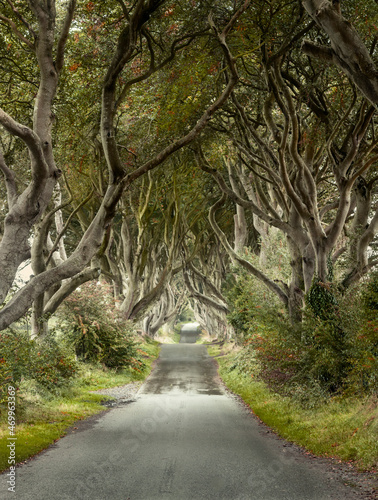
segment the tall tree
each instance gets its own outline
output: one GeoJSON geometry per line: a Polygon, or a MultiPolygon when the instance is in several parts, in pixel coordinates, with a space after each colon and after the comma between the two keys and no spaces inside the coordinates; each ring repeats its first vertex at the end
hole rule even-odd
{"type": "MultiPolygon", "coordinates": [[[[23,287],[0,311],[0,329],[5,328],[24,314],[34,300],[57,283],[78,274],[102,248],[103,241],[123,192],[138,178],[163,163],[168,157],[194,140],[226,101],[237,81],[234,58],[229,49],[226,39],[239,17],[248,6],[248,0],[232,12],[230,19],[222,19],[223,26],[212,24],[212,35],[222,50],[231,75],[230,79],[208,106],[204,109],[196,123],[169,144],[162,144],[159,150],[132,169],[125,168],[119,146],[117,130],[118,112],[131,87],[138,84],[163,67],[167,57],[171,58],[193,38],[193,34],[187,32],[185,22],[172,29],[167,29],[167,3],[163,0],[139,0],[130,7],[121,0],[116,6],[107,2],[100,7],[109,13],[108,22],[113,20],[115,11],[117,16],[114,29],[116,35],[108,56],[109,61],[101,84],[101,112],[99,127],[101,146],[108,173],[106,190],[97,212],[74,251],[66,260],[53,268],[44,270],[23,287]],[[146,66],[141,66],[141,74],[134,76],[131,68],[143,51],[146,66]]],[[[39,73],[38,91],[35,100],[31,127],[16,120],[2,108],[0,112],[0,122],[9,135],[20,138],[30,157],[31,180],[26,188],[20,193],[15,173],[2,154],[0,158],[0,167],[4,175],[8,198],[8,213],[4,221],[4,230],[0,245],[0,267],[2,278],[0,285],[0,299],[4,301],[15,277],[18,267],[30,254],[29,239],[31,231],[49,205],[54,187],[61,174],[61,169],[56,166],[53,150],[52,134],[54,118],[54,102],[58,88],[59,79],[63,71],[65,50],[76,6],[76,0],[70,0],[63,22],[58,25],[56,3],[52,1],[30,1],[21,13],[10,0],[6,0],[6,13],[1,15],[0,21],[12,31],[12,35],[30,51],[30,58],[38,63],[39,73]]],[[[88,3],[87,8],[91,12],[95,4],[88,3]]],[[[101,26],[97,34],[101,39],[101,26]]]]}
{"type": "Polygon", "coordinates": [[[375,209],[370,194],[375,182],[374,167],[378,159],[374,108],[358,98],[347,80],[330,69],[325,73],[323,69],[303,60],[298,49],[301,38],[313,28],[298,11],[298,17],[288,15],[290,23],[282,31],[273,33],[278,17],[264,17],[266,24],[261,23],[261,43],[258,49],[249,40],[248,31],[255,24],[245,25],[244,39],[240,43],[245,51],[239,69],[241,75],[239,88],[233,92],[232,101],[233,107],[228,106],[216,127],[232,140],[231,154],[232,168],[217,164],[212,151],[198,150],[198,164],[216,179],[222,191],[239,206],[251,210],[255,218],[254,224],[262,239],[267,228],[274,227],[285,235],[291,256],[292,275],[290,281],[273,279],[260,267],[253,264],[236,253],[217,223],[216,214],[226,200],[224,195],[210,210],[210,220],[217,235],[232,259],[245,267],[274,292],[287,307],[293,320],[300,319],[304,294],[308,292],[315,278],[323,283],[330,280],[332,266],[346,250],[350,250],[350,268],[343,284],[348,285],[378,262],[373,254],[369,256],[368,248],[377,231],[375,209]],[[359,230],[351,239],[350,228],[354,231],[358,226],[359,230]],[[345,246],[345,232],[350,233],[345,246]]]}

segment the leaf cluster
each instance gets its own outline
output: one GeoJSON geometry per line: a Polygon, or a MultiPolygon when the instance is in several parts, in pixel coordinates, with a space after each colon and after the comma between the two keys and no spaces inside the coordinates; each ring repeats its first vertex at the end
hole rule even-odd
{"type": "Polygon", "coordinates": [[[101,363],[108,368],[118,368],[129,367],[138,371],[143,369],[145,365],[140,357],[133,327],[130,322],[123,321],[112,300],[109,287],[92,282],[84,285],[66,300],[61,314],[64,319],[64,327],[68,341],[73,345],[77,356],[84,361],[88,362],[101,363]]]}
{"type": "Polygon", "coordinates": [[[40,339],[31,340],[24,330],[6,330],[0,333],[0,402],[5,401],[8,385],[13,383],[17,388],[22,381],[33,380],[39,388],[53,393],[68,385],[76,373],[77,367],[73,350],[63,342],[56,339],[53,333],[42,340],[40,339]]]}

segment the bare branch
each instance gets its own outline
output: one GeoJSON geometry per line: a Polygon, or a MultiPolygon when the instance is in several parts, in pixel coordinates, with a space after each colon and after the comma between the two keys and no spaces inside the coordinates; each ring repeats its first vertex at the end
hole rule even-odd
{"type": "Polygon", "coordinates": [[[70,1],[67,7],[67,10],[62,29],[58,43],[57,47],[56,64],[56,68],[59,73],[63,67],[64,61],[64,54],[65,48],[69,33],[70,26],[71,26],[75,10],[76,4],[76,0],[70,0],[70,1]]]}
{"type": "Polygon", "coordinates": [[[15,173],[8,167],[3,156],[2,152],[0,150],[0,169],[3,173],[5,180],[7,191],[8,208],[11,209],[14,204],[16,200],[18,195],[17,190],[17,186],[15,177],[15,173]]]}
{"type": "Polygon", "coordinates": [[[370,168],[370,166],[376,162],[378,162],[378,155],[376,155],[359,168],[351,177],[349,182],[350,182],[353,184],[359,176],[361,176],[364,172],[370,168]]]}
{"type": "Polygon", "coordinates": [[[266,285],[269,289],[273,291],[286,306],[288,305],[288,297],[284,291],[273,281],[249,262],[238,255],[231,247],[225,235],[218,225],[215,218],[215,213],[224,203],[226,199],[226,195],[223,193],[222,197],[211,207],[209,214],[209,220],[212,227],[217,236],[227,252],[234,261],[238,263],[266,285]]]}
{"type": "Polygon", "coordinates": [[[13,118],[0,108],[0,122],[9,133],[22,139],[27,146],[31,154],[35,161],[36,169],[33,173],[35,175],[41,174],[45,178],[49,170],[45,160],[40,139],[34,131],[28,127],[17,122],[13,118]]]}
{"type": "Polygon", "coordinates": [[[11,0],[7,0],[8,3],[18,18],[24,25],[32,35],[36,38],[36,34],[33,29],[29,22],[26,19],[19,11],[14,5],[12,1],[11,0]]]}
{"type": "Polygon", "coordinates": [[[302,238],[297,230],[295,230],[287,223],[282,220],[271,217],[260,209],[253,201],[244,199],[239,196],[231,189],[227,185],[220,172],[215,169],[212,169],[205,161],[200,161],[198,164],[201,169],[213,175],[223,193],[225,194],[237,204],[245,208],[248,208],[261,219],[271,225],[280,229],[300,244],[302,238]]]}
{"type": "Polygon", "coordinates": [[[332,263],[335,264],[339,257],[347,251],[347,247],[345,246],[344,246],[340,248],[332,255],[332,263]]]}
{"type": "Polygon", "coordinates": [[[155,63],[155,55],[151,41],[151,37],[148,31],[144,30],[143,33],[146,38],[150,54],[150,65],[148,70],[140,75],[130,80],[125,83],[116,104],[117,109],[126,96],[131,87],[136,84],[146,80],[154,73],[161,70],[173,60],[178,52],[188,46],[198,37],[207,32],[207,30],[197,32],[181,37],[173,42],[171,46],[170,55],[157,65],[155,63]]]}
{"type": "Polygon", "coordinates": [[[189,264],[188,262],[188,267],[194,274],[198,276],[201,281],[207,286],[213,295],[214,295],[220,300],[225,303],[227,303],[226,302],[220,291],[217,289],[215,285],[211,282],[207,276],[202,273],[196,268],[192,262],[190,262],[189,264]]]}
{"type": "MultiPolygon", "coordinates": [[[[58,234],[54,243],[50,251],[46,261],[46,267],[53,255],[53,254],[58,246],[60,240],[66,231],[74,215],[90,200],[93,195],[93,189],[88,196],[72,211],[67,220],[59,234],[58,234]]],[[[62,206],[60,206],[56,208],[52,211],[51,215],[71,202],[71,199],[70,201],[66,203],[62,206]]]]}
{"type": "Polygon", "coordinates": [[[302,44],[302,49],[305,54],[309,56],[317,58],[327,62],[335,62],[334,59],[335,54],[332,49],[312,42],[308,40],[304,40],[302,44]]]}
{"type": "MultiPolygon", "coordinates": [[[[327,34],[330,39],[332,50],[334,54],[333,61],[348,75],[361,91],[373,105],[378,106],[378,71],[370,54],[357,32],[351,23],[346,21],[340,13],[340,9],[335,7],[329,0],[302,0],[302,4],[308,13],[315,21],[327,34]]],[[[311,49],[307,43],[307,48],[311,49]]],[[[323,50],[323,55],[327,52],[323,50]]]]}
{"type": "Polygon", "coordinates": [[[130,17],[129,12],[123,0],[118,0],[116,1],[120,4],[124,15],[127,20],[130,20],[130,17]]]}
{"type": "Polygon", "coordinates": [[[92,280],[98,277],[101,271],[97,268],[87,268],[75,276],[74,276],[60,287],[58,291],[52,296],[44,307],[43,314],[53,314],[58,308],[64,300],[66,298],[73,292],[75,291],[77,287],[88,281],[92,280]]]}
{"type": "Polygon", "coordinates": [[[191,282],[188,275],[187,271],[184,270],[183,274],[185,283],[187,287],[190,292],[192,297],[194,297],[204,304],[215,309],[223,312],[228,313],[229,311],[227,306],[197,291],[191,282]]]}
{"type": "Polygon", "coordinates": [[[21,33],[18,29],[16,25],[12,20],[1,14],[0,15],[0,20],[2,20],[5,24],[9,25],[13,32],[21,42],[25,43],[32,51],[35,51],[35,45],[21,33]]]}
{"type": "Polygon", "coordinates": [[[242,4],[240,8],[237,10],[228,23],[224,29],[222,35],[225,38],[233,27],[240,16],[246,11],[250,4],[250,0],[245,0],[244,4],[242,4]]]}

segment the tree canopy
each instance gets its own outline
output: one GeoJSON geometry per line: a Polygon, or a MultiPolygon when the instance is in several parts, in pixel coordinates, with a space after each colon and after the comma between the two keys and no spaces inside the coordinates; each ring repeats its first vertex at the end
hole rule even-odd
{"type": "Polygon", "coordinates": [[[138,322],[152,335],[189,303],[202,326],[229,332],[226,319],[229,309],[223,285],[239,265],[277,296],[294,323],[301,320],[307,295],[315,288],[334,281],[343,292],[362,279],[377,266],[376,237],[378,228],[377,189],[378,143],[376,121],[378,94],[376,2],[259,1],[193,2],[157,0],[87,2],[83,1],[2,0],[0,19],[0,94],[0,168],[3,175],[0,185],[0,329],[5,329],[32,309],[34,335],[43,334],[48,318],[81,283],[101,277],[113,286],[114,296],[124,317],[138,322]],[[34,276],[15,293],[13,287],[18,269],[30,260],[34,276]],[[275,251],[283,260],[269,265],[275,251]]]}

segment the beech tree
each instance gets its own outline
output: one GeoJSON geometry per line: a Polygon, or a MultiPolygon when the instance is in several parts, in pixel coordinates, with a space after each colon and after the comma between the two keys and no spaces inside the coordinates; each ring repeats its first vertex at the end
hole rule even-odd
{"type": "MultiPolygon", "coordinates": [[[[335,0],[331,2],[327,0],[303,0],[303,6],[311,17],[324,32],[328,35],[331,45],[330,47],[322,44],[317,44],[305,39],[302,46],[304,52],[309,55],[334,64],[343,70],[372,104],[378,107],[378,69],[374,62],[372,55],[376,49],[377,36],[369,51],[354,26],[342,16],[342,0],[335,0]]],[[[376,22],[378,18],[375,4],[372,9],[373,15],[372,23],[376,22]]]]}
{"type": "Polygon", "coordinates": [[[179,253],[181,242],[185,233],[182,227],[182,216],[185,211],[181,205],[175,174],[171,177],[165,173],[161,175],[144,177],[140,186],[133,186],[138,189],[129,190],[122,204],[122,219],[118,232],[114,224],[112,232],[112,241],[106,252],[112,279],[116,288],[115,296],[120,302],[120,308],[125,318],[134,320],[140,317],[158,301],[167,291],[169,299],[171,294],[167,288],[173,276],[180,270],[179,253]]]}
{"type": "Polygon", "coordinates": [[[33,333],[41,334],[46,319],[78,285],[103,273],[112,283],[125,317],[140,321],[145,317],[145,329],[152,333],[180,307],[185,286],[199,322],[209,328],[226,324],[227,304],[220,290],[229,260],[241,264],[273,291],[287,308],[293,320],[300,319],[304,296],[318,279],[322,284],[331,280],[333,266],[339,267],[339,283],[345,288],[358,281],[378,263],[372,248],[378,228],[378,213],[375,207],[378,157],[375,109],[377,102],[376,39],[368,32],[374,28],[369,1],[360,6],[354,29],[342,16],[339,2],[302,1],[294,5],[279,1],[269,10],[264,2],[214,5],[199,2],[170,4],[164,0],[139,0],[132,5],[122,0],[96,3],[72,0],[65,3],[46,1],[15,2],[3,0],[0,17],[2,66],[0,84],[4,97],[0,111],[0,168],[3,174],[0,234],[0,329],[6,328],[33,306],[33,333]],[[277,231],[284,235],[291,258],[291,278],[266,271],[266,254],[277,231]],[[30,258],[34,277],[12,297],[10,293],[17,269],[30,258]],[[249,245],[259,256],[259,264],[245,257],[243,248],[249,245]],[[212,177],[194,172],[192,152],[198,166],[212,177]],[[188,175],[202,179],[189,187],[188,175]],[[192,153],[177,155],[190,143],[192,153]],[[164,163],[164,175],[155,169],[164,163]],[[224,195],[216,197],[216,184],[224,195]],[[209,210],[209,222],[202,221],[209,210]]]}
{"type": "Polygon", "coordinates": [[[179,280],[175,280],[174,282],[168,284],[165,288],[157,303],[147,314],[144,318],[142,323],[143,333],[145,333],[151,337],[154,337],[159,330],[163,325],[168,324],[178,316],[182,309],[185,303],[185,290],[179,280]]]}
{"type": "MultiPolygon", "coordinates": [[[[101,77],[101,95],[96,95],[100,103],[100,117],[98,124],[101,151],[107,170],[107,177],[105,191],[98,208],[83,236],[67,259],[50,269],[42,269],[0,310],[0,329],[5,328],[24,314],[35,300],[54,286],[69,278],[77,276],[99,252],[104,252],[104,239],[111,224],[123,192],[140,177],[159,166],[172,154],[192,142],[208,124],[216,111],[226,102],[238,79],[234,60],[226,40],[237,20],[250,3],[245,1],[239,8],[227,12],[228,18],[222,17],[208,24],[203,9],[193,14],[201,14],[196,23],[200,33],[207,33],[221,47],[225,63],[230,68],[230,79],[206,107],[198,111],[197,121],[167,144],[161,144],[149,158],[145,158],[133,168],[126,167],[122,160],[122,148],[127,146],[118,143],[118,124],[119,112],[132,87],[139,84],[161,69],[196,38],[198,31],[189,30],[182,16],[171,30],[170,8],[164,0],[139,0],[132,6],[122,1],[116,3],[106,2],[100,7],[105,10],[104,23],[113,26],[114,37],[107,49],[107,64],[101,77]],[[139,66],[140,72],[137,76],[132,70],[133,64],[139,66]]],[[[37,92],[33,104],[33,113],[25,123],[11,116],[11,107],[0,108],[0,122],[4,130],[3,144],[7,145],[16,136],[29,155],[28,166],[30,173],[30,180],[25,188],[17,181],[16,166],[9,164],[3,151],[0,157],[0,166],[6,184],[8,212],[4,220],[0,249],[0,268],[1,272],[0,297],[3,304],[11,287],[19,265],[30,256],[30,238],[34,228],[50,205],[55,186],[62,174],[62,165],[55,164],[53,132],[55,118],[54,105],[63,71],[68,38],[76,28],[73,21],[77,7],[76,0],[68,1],[63,19],[57,18],[57,5],[55,1],[31,1],[19,8],[10,0],[6,0],[0,20],[6,31],[5,39],[11,38],[10,51],[14,40],[26,50],[29,64],[38,66],[37,92]]],[[[88,13],[92,16],[96,5],[90,2],[85,6],[88,13]]],[[[101,24],[96,35],[101,39],[101,24]]]]}
{"type": "Polygon", "coordinates": [[[195,260],[197,261],[187,266],[183,273],[184,281],[189,299],[197,322],[207,331],[215,334],[220,337],[225,337],[232,336],[232,331],[227,322],[227,315],[229,311],[227,302],[221,291],[221,287],[227,272],[227,260],[224,259],[225,255],[222,251],[222,247],[218,243],[211,246],[211,251],[207,250],[205,262],[202,257],[195,260]]]}
{"type": "MultiPolygon", "coordinates": [[[[258,51],[244,36],[244,49],[247,54],[238,67],[241,75],[239,88],[233,91],[232,100],[215,127],[230,138],[229,159],[220,164],[211,152],[203,148],[198,150],[198,163],[202,169],[212,174],[224,194],[210,211],[210,223],[231,258],[244,267],[274,292],[288,309],[293,321],[300,319],[304,296],[316,280],[325,283],[332,280],[332,268],[341,256],[348,252],[348,266],[341,281],[344,287],[356,281],[378,263],[376,256],[369,251],[369,246],[377,232],[377,215],[373,194],[376,181],[377,145],[374,107],[360,98],[346,79],[332,71],[305,61],[298,51],[300,41],[305,34],[311,34],[313,27],[299,11],[297,17],[289,17],[290,22],[278,37],[273,31],[275,21],[271,18],[269,28],[261,28],[261,43],[258,51]],[[216,214],[228,196],[236,205],[254,213],[254,227],[263,242],[270,228],[275,228],[285,235],[291,256],[292,276],[290,281],[274,279],[237,253],[217,223],[216,214]]],[[[244,24],[246,32],[253,27],[244,24]]]]}
{"type": "MultiPolygon", "coordinates": [[[[222,292],[222,287],[228,273],[230,261],[217,236],[213,231],[206,217],[207,212],[214,201],[214,184],[201,172],[196,172],[192,189],[195,194],[193,198],[196,217],[193,224],[188,225],[187,236],[182,245],[183,279],[189,301],[197,322],[208,332],[217,332],[217,335],[224,336],[230,335],[230,329],[227,324],[228,304],[222,292]],[[204,203],[201,207],[197,206],[202,199],[204,203]]],[[[232,206],[227,206],[219,220],[222,230],[228,234],[232,233],[233,227],[233,221],[232,206]]]]}

